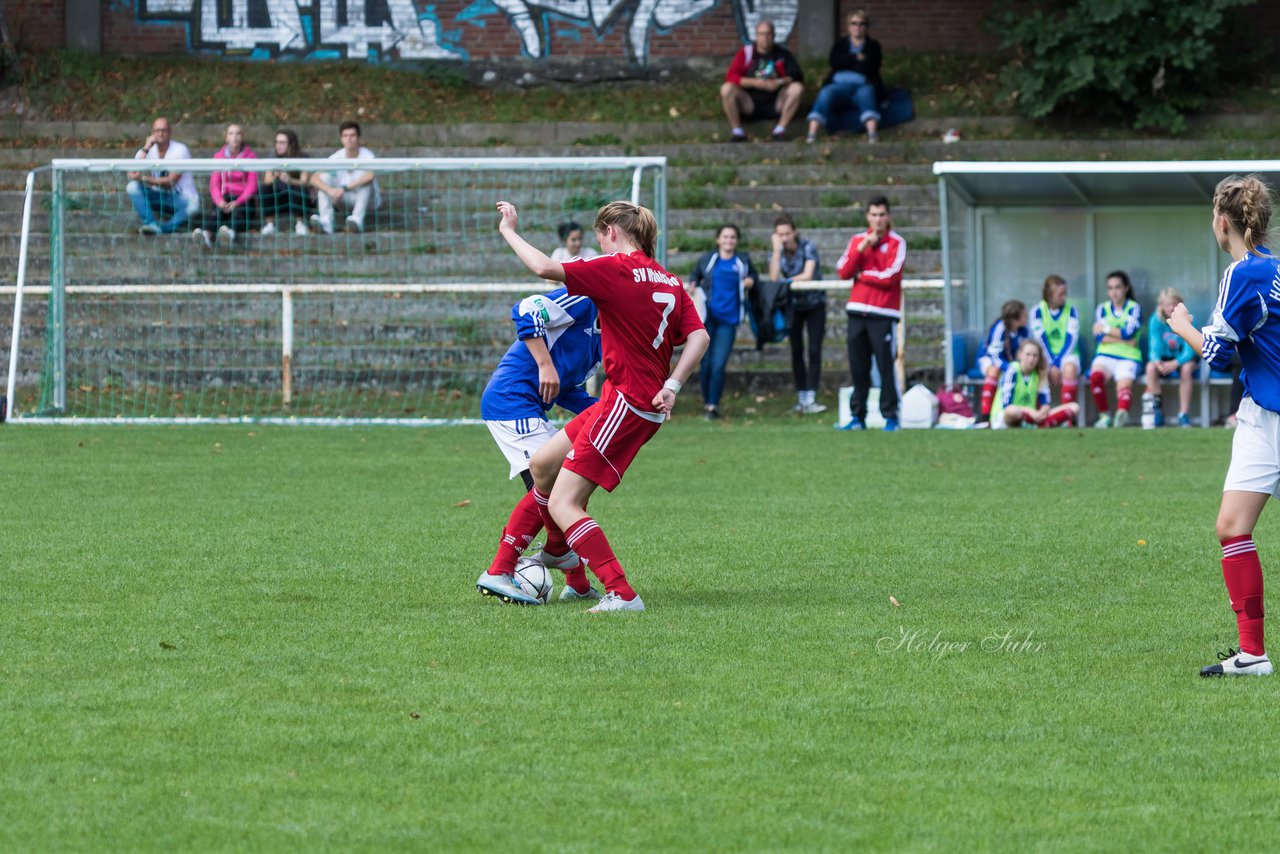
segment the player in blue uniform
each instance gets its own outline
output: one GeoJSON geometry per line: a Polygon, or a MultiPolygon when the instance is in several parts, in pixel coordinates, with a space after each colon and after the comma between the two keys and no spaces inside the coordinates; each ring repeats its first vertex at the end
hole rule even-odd
{"type": "Polygon", "coordinates": [[[1201,669],[1201,676],[1268,675],[1274,671],[1264,649],[1263,574],[1251,534],[1269,497],[1280,491],[1280,263],[1264,245],[1272,209],[1270,188],[1255,176],[1230,176],[1218,184],[1214,194],[1212,228],[1220,247],[1234,259],[1221,280],[1218,297],[1209,325],[1198,331],[1185,304],[1176,305],[1168,321],[1171,328],[1204,357],[1211,366],[1225,371],[1236,351],[1244,367],[1241,376],[1245,389],[1215,529],[1223,550],[1222,571],[1239,632],[1239,648],[1219,655],[1221,661],[1201,669]]]}
{"type": "MultiPolygon", "coordinates": [[[[481,415],[510,466],[510,478],[521,477],[527,491],[511,514],[490,567],[481,577],[477,586],[529,604],[535,603],[510,581],[518,559],[542,527],[541,516],[530,492],[534,482],[529,470],[530,459],[558,430],[546,417],[553,405],[577,414],[597,401],[582,386],[595,371],[601,360],[599,318],[594,304],[586,297],[569,295],[564,286],[542,295],[529,296],[511,309],[518,340],[508,349],[488,382],[481,399],[481,415]]],[[[571,552],[553,560],[542,554],[544,564],[569,572],[579,567],[578,557],[571,552]]],[[[567,586],[561,598],[600,598],[596,590],[580,595],[567,586]]]]}
{"type": "Polygon", "coordinates": [[[1016,361],[1018,350],[1031,333],[1027,326],[1028,316],[1025,304],[1018,300],[1010,300],[1003,304],[1000,317],[990,327],[976,363],[985,378],[981,393],[979,416],[977,426],[984,427],[988,425],[992,407],[997,395],[1001,378],[1010,364],[1016,361]]]}

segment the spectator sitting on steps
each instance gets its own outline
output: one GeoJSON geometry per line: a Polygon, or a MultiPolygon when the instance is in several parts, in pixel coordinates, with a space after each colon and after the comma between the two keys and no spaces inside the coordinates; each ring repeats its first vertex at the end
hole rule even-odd
{"type": "Polygon", "coordinates": [[[741,47],[727,71],[720,92],[723,109],[731,127],[731,141],[746,142],[747,136],[742,124],[744,119],[777,119],[771,135],[774,141],[784,141],[786,128],[798,111],[803,93],[803,70],[791,52],[774,41],[775,31],[771,20],[761,20],[756,27],[754,42],[741,47]]]}
{"type": "Polygon", "coordinates": [[[129,172],[126,191],[141,222],[138,232],[144,234],[172,233],[183,227],[200,209],[200,197],[191,173],[171,171],[172,161],[188,160],[191,156],[186,144],[171,140],[171,126],[165,117],[157,117],[152,124],[151,133],[135,155],[138,160],[157,161],[157,165],[152,172],[129,172]],[[165,161],[170,168],[161,167],[158,161],[165,161]]]}
{"type": "MultiPolygon", "coordinates": [[[[216,230],[218,242],[233,246],[238,233],[243,234],[248,231],[252,202],[255,206],[258,186],[257,173],[249,171],[233,169],[226,172],[215,172],[210,175],[210,194],[215,207],[213,216],[205,215],[203,224],[193,230],[193,238],[207,250],[213,250],[212,232],[216,230]]],[[[213,155],[215,159],[237,160],[242,159],[256,159],[256,153],[245,144],[242,126],[231,123],[225,133],[225,144],[213,155]]]]}
{"type": "MultiPolygon", "coordinates": [[[[312,180],[318,194],[317,200],[319,213],[311,217],[311,224],[328,235],[334,232],[334,208],[339,205],[352,212],[346,217],[346,230],[355,233],[363,232],[366,215],[370,207],[377,209],[381,204],[380,191],[373,172],[353,169],[340,169],[333,172],[316,173],[312,180]]],[[[360,126],[355,121],[345,121],[340,126],[341,148],[328,159],[375,159],[374,153],[362,145],[360,126]]]]}

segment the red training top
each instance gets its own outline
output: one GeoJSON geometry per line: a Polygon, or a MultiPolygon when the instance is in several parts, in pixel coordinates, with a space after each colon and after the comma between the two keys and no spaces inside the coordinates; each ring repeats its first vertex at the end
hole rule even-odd
{"type": "Polygon", "coordinates": [[[691,332],[704,328],[682,282],[639,251],[627,255],[616,253],[565,262],[566,286],[570,294],[589,297],[598,308],[601,332],[602,362],[607,380],[632,405],[647,411],[670,374],[670,363],[675,346],[683,344],[691,332]]]}
{"type": "Polygon", "coordinates": [[[906,241],[895,231],[889,230],[879,243],[869,247],[861,253],[857,253],[857,245],[871,230],[855,234],[837,264],[837,274],[840,279],[855,278],[845,311],[869,313],[899,319],[902,315],[901,281],[906,254],[906,241]]]}

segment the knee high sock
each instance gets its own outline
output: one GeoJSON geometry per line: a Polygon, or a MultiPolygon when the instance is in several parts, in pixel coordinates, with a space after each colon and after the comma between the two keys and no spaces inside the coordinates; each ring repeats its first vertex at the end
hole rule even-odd
{"type": "Polygon", "coordinates": [[[1242,535],[1222,541],[1223,554],[1222,567],[1232,609],[1236,615],[1241,650],[1251,655],[1264,655],[1263,577],[1260,563],[1251,535],[1242,535]]]}
{"type": "Polygon", "coordinates": [[[535,501],[547,534],[544,550],[555,555],[563,555],[570,550],[564,539],[564,534],[551,517],[548,507],[549,496],[540,492],[535,486],[530,493],[535,501]]]}
{"type": "Polygon", "coordinates": [[[515,506],[503,531],[497,551],[488,571],[490,575],[511,574],[520,556],[544,525],[532,492],[527,492],[515,506]]]}
{"type": "Polygon", "coordinates": [[[981,392],[980,407],[980,413],[984,418],[989,417],[992,407],[995,395],[998,388],[998,380],[988,376],[984,380],[981,392]]]}
{"type": "Polygon", "coordinates": [[[1090,390],[1099,413],[1106,414],[1109,408],[1105,386],[1106,379],[1105,375],[1100,372],[1093,372],[1090,376],[1090,390]]]}
{"type": "Polygon", "coordinates": [[[1061,403],[1065,404],[1075,402],[1077,398],[1079,384],[1078,380],[1068,380],[1064,379],[1062,384],[1061,397],[1061,403]]]}
{"type": "Polygon", "coordinates": [[[1048,428],[1057,426],[1061,424],[1069,422],[1074,416],[1072,412],[1066,408],[1060,408],[1052,412],[1039,426],[1048,428]]]}
{"type": "Polygon", "coordinates": [[[1117,389],[1117,409],[1128,412],[1130,408],[1132,400],[1132,388],[1117,389]]]}
{"type": "Polygon", "coordinates": [[[567,542],[587,564],[590,569],[601,581],[607,591],[616,593],[629,602],[637,595],[626,579],[624,571],[618,562],[604,533],[595,520],[588,516],[572,524],[566,533],[567,542]]]}

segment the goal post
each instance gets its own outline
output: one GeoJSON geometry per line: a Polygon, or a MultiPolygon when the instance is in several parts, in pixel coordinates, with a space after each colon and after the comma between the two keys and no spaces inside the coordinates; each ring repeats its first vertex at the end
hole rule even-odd
{"type": "Polygon", "coordinates": [[[0,289],[0,304],[14,300],[6,383],[9,414],[14,423],[196,423],[212,421],[439,424],[479,419],[478,398],[491,370],[514,338],[509,309],[521,297],[557,286],[531,277],[497,232],[497,200],[513,201],[519,210],[521,236],[548,253],[560,243],[556,228],[573,220],[583,227],[586,245],[595,248],[591,227],[597,207],[621,198],[652,208],[659,223],[659,261],[665,257],[666,159],[652,157],[603,158],[382,158],[373,160],[237,159],[234,166],[260,178],[267,172],[313,173],[347,169],[372,172],[381,201],[359,227],[343,228],[345,212],[337,205],[332,234],[313,227],[312,210],[252,210],[247,219],[219,221],[207,191],[211,174],[227,171],[228,160],[182,160],[202,191],[203,212],[172,233],[145,234],[128,190],[129,173],[157,164],[132,160],[57,160],[28,176],[16,283],[0,289]],[[220,232],[219,224],[234,225],[234,240],[220,232]]]}

